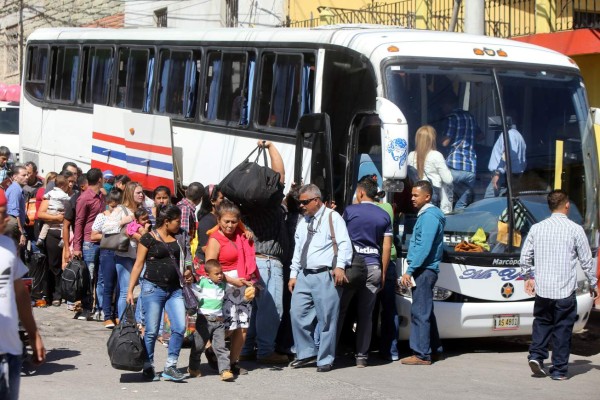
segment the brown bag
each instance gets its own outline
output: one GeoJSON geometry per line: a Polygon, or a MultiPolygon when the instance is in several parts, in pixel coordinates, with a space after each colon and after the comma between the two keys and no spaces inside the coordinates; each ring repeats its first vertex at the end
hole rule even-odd
{"type": "Polygon", "coordinates": [[[470,243],[466,241],[461,242],[455,246],[454,250],[457,252],[483,252],[484,250],[481,246],[476,244],[470,243]]]}
{"type": "MultiPolygon", "coordinates": [[[[508,241],[509,233],[508,224],[502,221],[498,221],[498,227],[497,242],[508,246],[508,241]]],[[[513,233],[513,246],[517,247],[521,246],[522,237],[520,232],[515,229],[513,233]]]]}

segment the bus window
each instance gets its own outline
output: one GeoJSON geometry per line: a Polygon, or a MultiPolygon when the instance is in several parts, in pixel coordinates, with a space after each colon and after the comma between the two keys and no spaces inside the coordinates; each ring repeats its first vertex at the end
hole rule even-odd
{"type": "Polygon", "coordinates": [[[248,53],[226,53],[214,51],[209,53],[206,81],[206,89],[204,116],[208,121],[223,121],[227,124],[245,126],[249,121],[249,111],[251,107],[249,94],[253,88],[255,62],[252,54],[249,58],[248,53]]]}
{"type": "Polygon", "coordinates": [[[291,129],[295,128],[300,116],[312,112],[314,69],[314,56],[310,54],[287,54],[265,53],[262,57],[262,68],[258,109],[258,124],[265,126],[291,129]]]}
{"type": "Polygon", "coordinates": [[[84,67],[82,77],[83,80],[82,84],[81,103],[87,105],[91,105],[95,104],[104,105],[108,104],[114,62],[113,55],[113,50],[109,48],[86,47],[83,48],[84,60],[84,67]]]}
{"type": "Polygon", "coordinates": [[[150,111],[150,107],[154,69],[154,55],[152,51],[148,49],[132,49],[125,48],[120,49],[116,99],[116,107],[124,108],[146,112],[150,111]]]}
{"type": "Polygon", "coordinates": [[[28,61],[26,74],[25,91],[34,98],[40,100],[44,98],[45,86],[48,62],[48,48],[41,46],[33,46],[28,49],[28,61]]]}
{"type": "Polygon", "coordinates": [[[195,114],[197,90],[198,69],[200,57],[191,51],[172,51],[164,48],[160,53],[160,65],[156,111],[162,114],[169,114],[186,118],[193,118],[195,114]]]}
{"type": "Polygon", "coordinates": [[[72,103],[75,101],[80,59],[79,51],[79,47],[53,47],[51,52],[52,56],[52,71],[49,97],[53,100],[72,103]]]}

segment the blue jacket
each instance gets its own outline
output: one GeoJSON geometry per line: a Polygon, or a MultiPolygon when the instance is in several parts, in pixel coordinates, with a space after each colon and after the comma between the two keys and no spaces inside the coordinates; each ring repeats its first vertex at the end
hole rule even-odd
{"type": "Polygon", "coordinates": [[[440,209],[432,205],[426,205],[420,210],[409,245],[407,260],[409,266],[406,273],[413,275],[415,271],[420,268],[427,268],[439,273],[439,264],[442,258],[443,252],[443,236],[446,219],[444,215],[440,209]]]}

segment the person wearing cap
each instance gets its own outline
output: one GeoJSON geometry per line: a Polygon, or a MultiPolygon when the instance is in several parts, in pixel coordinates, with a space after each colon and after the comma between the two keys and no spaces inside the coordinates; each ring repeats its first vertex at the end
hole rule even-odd
{"type": "Polygon", "coordinates": [[[31,361],[34,365],[39,365],[45,361],[46,351],[40,334],[38,330],[32,313],[29,295],[22,278],[28,270],[16,255],[16,249],[11,239],[3,235],[6,226],[7,214],[7,199],[4,190],[0,189],[0,271],[2,271],[3,283],[0,287],[0,313],[2,320],[0,327],[0,399],[18,399],[20,382],[22,358],[22,343],[19,336],[19,320],[27,331],[30,345],[33,350],[31,361]]]}
{"type": "Polygon", "coordinates": [[[357,307],[356,346],[355,350],[357,367],[366,367],[372,331],[372,315],[378,293],[382,287],[383,278],[386,274],[390,258],[393,232],[390,216],[384,210],[377,206],[376,200],[378,194],[377,177],[373,175],[365,175],[358,181],[356,191],[356,199],[358,203],[348,206],[345,210],[343,215],[354,251],[351,265],[346,267],[346,275],[350,282],[344,286],[340,304],[339,320],[337,326],[338,343],[346,314],[353,298],[357,296],[357,307]]]}
{"type": "Polygon", "coordinates": [[[107,170],[103,172],[103,179],[104,181],[103,186],[101,189],[102,193],[106,196],[112,189],[114,185],[115,180],[115,176],[111,170],[107,170]]]}

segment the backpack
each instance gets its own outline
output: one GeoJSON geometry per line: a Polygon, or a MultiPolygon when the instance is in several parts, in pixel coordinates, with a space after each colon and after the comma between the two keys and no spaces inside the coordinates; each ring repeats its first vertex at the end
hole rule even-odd
{"type": "Polygon", "coordinates": [[[142,370],[145,362],[148,358],[145,346],[137,327],[132,304],[127,304],[126,309],[121,317],[119,323],[113,330],[107,342],[107,348],[112,367],[119,370],[138,371],[142,370]]]}
{"type": "Polygon", "coordinates": [[[64,299],[71,302],[75,302],[81,300],[89,287],[90,281],[88,269],[84,261],[80,258],[75,257],[71,260],[63,271],[61,279],[61,292],[64,299]]]}

